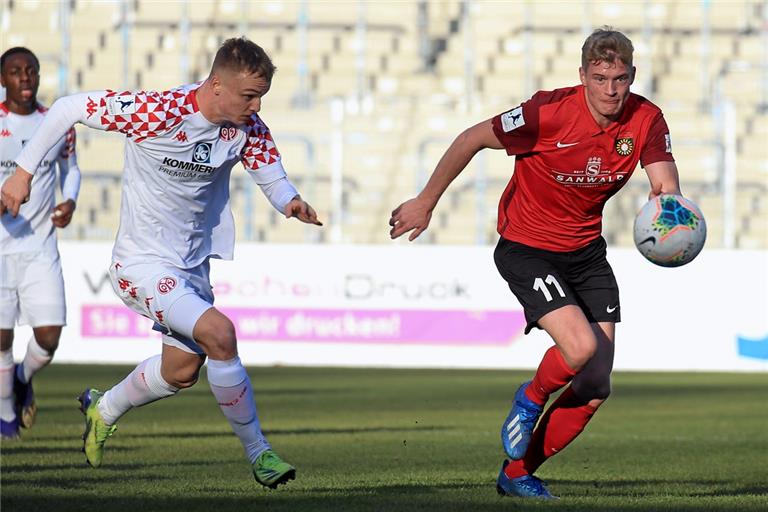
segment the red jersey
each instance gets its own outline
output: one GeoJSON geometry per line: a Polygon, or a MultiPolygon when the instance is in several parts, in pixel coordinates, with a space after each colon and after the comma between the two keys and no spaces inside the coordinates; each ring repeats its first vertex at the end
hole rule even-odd
{"type": "Polygon", "coordinates": [[[604,129],[598,125],[587,106],[584,87],[580,86],[540,92],[517,107],[492,119],[494,133],[510,155],[516,155],[514,172],[500,200],[498,214],[498,232],[504,238],[540,249],[563,252],[579,249],[600,236],[602,228],[602,212],[605,204],[628,180],[639,162],[644,166],[661,161],[673,161],[669,131],[660,109],[642,96],[630,93],[619,119],[604,129]]]}

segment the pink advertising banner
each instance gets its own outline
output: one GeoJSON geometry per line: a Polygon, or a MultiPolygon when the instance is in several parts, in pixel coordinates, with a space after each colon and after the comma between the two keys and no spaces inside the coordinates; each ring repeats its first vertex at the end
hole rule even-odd
{"type": "MultiPolygon", "coordinates": [[[[522,311],[411,310],[299,309],[223,307],[221,311],[233,321],[240,341],[281,341],[375,343],[506,346],[523,332],[525,321],[522,311]]],[[[86,337],[147,337],[155,335],[151,330],[152,322],[123,306],[101,305],[83,305],[81,311],[81,336],[86,337]]]]}

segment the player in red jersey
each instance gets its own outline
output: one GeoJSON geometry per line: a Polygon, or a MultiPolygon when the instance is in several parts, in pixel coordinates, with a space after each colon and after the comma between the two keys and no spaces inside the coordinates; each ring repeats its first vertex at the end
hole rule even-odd
{"type": "Polygon", "coordinates": [[[441,195],[477,152],[485,148],[502,149],[516,156],[514,173],[499,202],[498,231],[501,237],[493,255],[498,269],[525,310],[528,333],[534,326],[545,330],[556,343],[547,350],[532,381],[522,384],[515,394],[513,406],[501,429],[502,444],[510,460],[504,461],[496,486],[501,495],[554,498],[534,474],[543,462],[566,447],[579,434],[609,394],[614,351],[615,323],[620,321],[619,289],[606,256],[606,244],[600,233],[604,203],[627,182],[639,161],[650,179],[651,195],[680,193],[678,172],[672,154],[668,128],[658,107],[629,90],[635,77],[632,42],[624,35],[605,26],[591,34],[583,44],[579,86],[540,92],[519,106],[465,130],[447,149],[423,191],[392,211],[390,236],[394,239],[408,232],[412,241],[426,229],[441,195]],[[566,388],[542,416],[549,395],[566,388]]]}

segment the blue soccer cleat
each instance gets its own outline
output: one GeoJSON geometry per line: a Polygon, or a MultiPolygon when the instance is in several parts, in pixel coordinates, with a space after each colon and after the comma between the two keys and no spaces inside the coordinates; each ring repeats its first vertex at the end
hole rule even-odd
{"type": "Polygon", "coordinates": [[[25,384],[18,377],[18,369],[19,365],[17,363],[14,373],[14,384],[15,404],[17,416],[21,427],[26,428],[31,428],[35,421],[37,412],[37,407],[31,380],[25,384]]]}
{"type": "Polygon", "coordinates": [[[499,495],[506,496],[552,500],[559,499],[558,497],[551,494],[540,479],[532,475],[524,475],[520,477],[510,478],[503,472],[510,461],[504,460],[497,482],[497,491],[499,495]]]}
{"type": "Polygon", "coordinates": [[[519,460],[523,458],[527,450],[534,428],[544,407],[533,402],[525,395],[525,391],[532,381],[527,381],[520,386],[515,394],[513,405],[511,411],[502,425],[501,434],[502,444],[507,455],[513,460],[519,460]]]}
{"type": "Polygon", "coordinates": [[[0,420],[0,436],[4,441],[12,440],[16,440],[20,438],[20,430],[18,418],[17,417],[10,421],[0,420]]]}

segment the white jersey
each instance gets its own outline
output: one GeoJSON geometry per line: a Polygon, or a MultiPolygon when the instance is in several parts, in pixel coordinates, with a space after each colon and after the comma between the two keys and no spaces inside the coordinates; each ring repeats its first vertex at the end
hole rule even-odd
{"type": "MultiPolygon", "coordinates": [[[[80,171],[77,165],[75,149],[75,131],[70,127],[63,136],[59,136],[51,145],[51,149],[41,156],[35,166],[34,178],[31,184],[30,200],[21,206],[18,216],[4,215],[0,218],[0,254],[11,254],[25,252],[44,252],[48,254],[57,254],[56,237],[55,228],[50,218],[55,206],[56,194],[55,188],[56,178],[56,166],[58,166],[63,199],[77,200],[80,182],[80,171]]],[[[0,103],[0,185],[15,172],[16,160],[25,145],[37,131],[47,113],[47,109],[39,105],[35,112],[28,115],[20,115],[10,112],[4,103],[0,103]]]]}
{"type": "Polygon", "coordinates": [[[209,257],[231,259],[235,237],[234,224],[229,202],[229,180],[232,167],[240,160],[257,183],[264,185],[286,177],[279,154],[266,126],[255,113],[245,126],[211,124],[199,111],[196,100],[197,83],[162,92],[124,92],[104,91],[83,93],[61,98],[51,107],[50,116],[55,116],[59,123],[45,123],[38,137],[28,143],[16,162],[26,170],[33,169],[61,124],[80,122],[93,128],[124,133],[127,137],[125,154],[120,225],[113,250],[113,259],[125,266],[135,263],[162,262],[184,269],[194,268],[209,257]]]}

